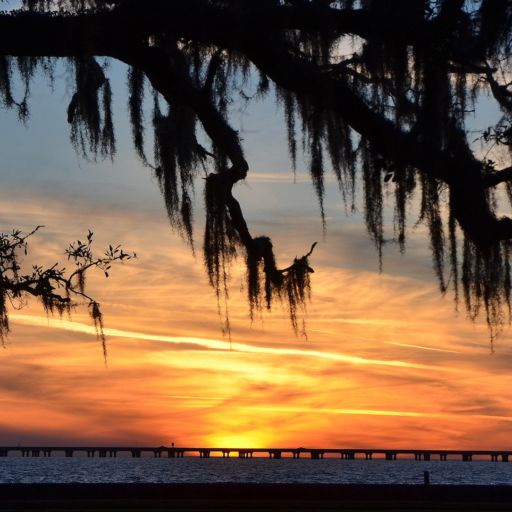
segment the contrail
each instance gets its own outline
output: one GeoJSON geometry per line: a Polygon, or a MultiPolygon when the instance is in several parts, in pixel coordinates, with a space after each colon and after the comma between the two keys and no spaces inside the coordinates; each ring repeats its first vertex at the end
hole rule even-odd
{"type": "MultiPolygon", "coordinates": [[[[177,345],[193,345],[207,349],[259,354],[269,354],[287,356],[309,357],[346,363],[356,365],[365,365],[433,370],[453,371],[453,369],[396,360],[381,360],[328,352],[290,348],[278,348],[252,345],[248,344],[211,339],[194,337],[156,335],[110,328],[104,328],[105,336],[134,339],[169,343],[177,345]]],[[[10,314],[10,320],[26,325],[42,327],[48,327],[91,335],[97,335],[94,327],[83,323],[37,316],[18,314],[10,314]]]]}
{"type": "Polygon", "coordinates": [[[413,348],[423,350],[439,352],[452,353],[456,354],[461,352],[454,350],[444,349],[424,346],[420,345],[410,344],[395,342],[391,342],[387,341],[389,342],[383,342],[386,344],[391,345],[408,348],[413,348]]]}
{"type": "Polygon", "coordinates": [[[398,417],[432,418],[443,419],[453,419],[458,421],[474,419],[501,421],[510,423],[512,420],[512,416],[505,416],[474,413],[431,412],[426,411],[422,412],[418,411],[404,411],[369,409],[328,408],[316,407],[286,406],[248,406],[242,408],[246,409],[257,410],[261,412],[290,413],[320,414],[343,415],[381,416],[398,417]]]}
{"type": "Polygon", "coordinates": [[[288,413],[317,413],[337,415],[360,415],[381,416],[404,417],[443,417],[439,414],[426,412],[404,411],[386,410],[364,409],[332,408],[311,408],[307,407],[265,406],[250,406],[249,409],[267,412],[288,413]]]}

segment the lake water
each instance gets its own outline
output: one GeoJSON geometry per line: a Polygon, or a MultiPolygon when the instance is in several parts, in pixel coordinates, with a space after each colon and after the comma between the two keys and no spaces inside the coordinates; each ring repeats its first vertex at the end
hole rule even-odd
{"type": "Polygon", "coordinates": [[[231,482],[275,483],[326,483],[391,484],[423,484],[423,471],[429,471],[432,484],[512,485],[512,463],[480,461],[467,462],[457,461],[368,460],[351,460],[329,459],[318,460],[304,459],[271,459],[257,458],[253,459],[191,458],[174,459],[160,458],[68,458],[55,456],[50,458],[28,458],[14,457],[0,458],[0,483],[175,483],[179,482],[200,483],[231,482]]]}

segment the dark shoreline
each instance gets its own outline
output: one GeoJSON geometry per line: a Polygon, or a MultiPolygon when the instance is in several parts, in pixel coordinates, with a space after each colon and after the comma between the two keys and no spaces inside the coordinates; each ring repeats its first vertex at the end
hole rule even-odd
{"type": "Polygon", "coordinates": [[[0,484],[0,496],[4,499],[57,499],[61,498],[72,499],[94,499],[98,498],[113,499],[194,499],[200,497],[207,499],[288,499],[293,498],[321,500],[325,499],[379,501],[386,500],[417,500],[470,501],[478,500],[507,502],[512,503],[512,485],[417,485],[395,484],[310,484],[280,483],[274,484],[256,483],[92,483],[60,484],[56,483],[28,484],[0,484]]]}
{"type": "Polygon", "coordinates": [[[313,510],[358,510],[362,511],[385,510],[389,511],[398,510],[512,510],[512,486],[466,485],[385,485],[287,484],[219,483],[209,484],[0,484],[0,507],[1,511],[22,510],[57,510],[61,511],[110,510],[313,510]]]}

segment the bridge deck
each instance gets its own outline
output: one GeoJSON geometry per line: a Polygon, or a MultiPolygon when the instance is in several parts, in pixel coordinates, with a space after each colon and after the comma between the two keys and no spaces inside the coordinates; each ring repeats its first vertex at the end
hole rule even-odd
{"type": "Polygon", "coordinates": [[[148,446],[100,446],[96,445],[82,446],[50,446],[29,445],[25,446],[0,446],[0,457],[6,457],[12,454],[18,454],[24,457],[48,457],[54,453],[61,453],[68,457],[72,456],[76,453],[82,453],[90,457],[115,457],[119,453],[127,453],[134,457],[140,457],[144,454],[152,454],[156,457],[165,456],[171,458],[189,456],[197,456],[208,459],[211,455],[225,458],[233,455],[242,458],[251,458],[255,455],[266,455],[270,458],[279,459],[283,457],[301,458],[301,456],[319,460],[327,456],[338,456],[343,459],[370,459],[377,457],[393,460],[412,457],[416,460],[440,460],[457,459],[467,461],[472,461],[474,457],[487,458],[493,461],[500,461],[508,462],[512,455],[512,451],[504,450],[457,450],[423,449],[393,449],[371,448],[307,448],[303,447],[295,448],[286,447],[264,448],[214,447],[148,446]]]}

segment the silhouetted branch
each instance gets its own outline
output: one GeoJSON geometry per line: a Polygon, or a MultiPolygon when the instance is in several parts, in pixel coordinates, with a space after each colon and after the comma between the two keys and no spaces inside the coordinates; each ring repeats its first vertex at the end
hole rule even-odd
{"type": "Polygon", "coordinates": [[[504,111],[510,115],[512,115],[512,91],[508,89],[508,85],[502,85],[494,78],[493,73],[490,67],[486,72],[486,78],[490,85],[490,89],[494,97],[500,106],[504,111]]]}
{"type": "Polygon", "coordinates": [[[488,187],[494,187],[502,183],[508,182],[512,181],[512,167],[508,167],[501,170],[491,173],[487,174],[484,178],[484,186],[488,187]]]}
{"type": "Polygon", "coordinates": [[[0,234],[0,339],[2,343],[9,331],[8,313],[8,302],[12,304],[16,301],[22,304],[25,296],[31,296],[40,300],[45,310],[49,314],[57,313],[61,315],[70,312],[77,304],[74,299],[86,300],[90,314],[96,326],[98,339],[102,342],[104,354],[106,356],[105,337],[103,333],[103,322],[99,303],[85,291],[85,283],[86,273],[91,269],[96,268],[100,270],[108,277],[111,266],[114,262],[131,260],[136,255],[127,253],[119,246],[115,247],[110,246],[101,257],[94,256],[92,251],[93,233],[89,231],[85,241],[78,241],[70,245],[66,251],[68,259],[74,263],[76,269],[67,275],[65,268],[59,267],[57,263],[47,268],[33,264],[31,273],[24,273],[19,262],[20,254],[28,254],[28,239],[38,231],[42,226],[38,226],[28,234],[23,234],[18,229],[9,234],[0,234]]]}
{"type": "MultiPolygon", "coordinates": [[[[137,51],[123,57],[126,61],[144,71],[152,84],[170,104],[178,101],[193,109],[216,148],[222,151],[231,160],[232,166],[228,169],[209,176],[207,180],[207,186],[215,190],[215,206],[208,207],[213,218],[224,215],[223,209],[227,209],[230,217],[212,221],[210,229],[224,231],[228,222],[235,229],[239,240],[246,250],[247,256],[257,264],[263,261],[263,272],[275,287],[283,284],[283,273],[290,273],[293,265],[283,272],[276,269],[271,240],[265,237],[252,238],[239,203],[233,196],[232,189],[235,184],[246,177],[249,166],[245,159],[238,135],[219,111],[211,98],[203,94],[181,70],[166,58],[168,65],[162,65],[161,50],[141,48],[137,51]]],[[[220,296],[219,286],[223,288],[226,295],[227,273],[232,250],[230,241],[223,241],[225,232],[208,235],[205,244],[205,258],[210,277],[210,281],[216,289],[218,298],[220,296]],[[227,251],[225,263],[222,254],[212,254],[218,251],[227,251]]],[[[297,330],[296,307],[290,309],[293,327],[297,330]]],[[[211,65],[209,69],[214,75],[214,70],[211,65]]],[[[226,326],[230,322],[226,317],[226,326]]],[[[213,67],[220,65],[220,60],[213,67]]]]}
{"type": "Polygon", "coordinates": [[[206,93],[210,94],[213,83],[216,75],[222,63],[222,49],[218,49],[212,56],[208,65],[208,67],[205,80],[203,85],[203,89],[206,93]]]}

